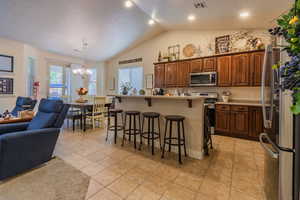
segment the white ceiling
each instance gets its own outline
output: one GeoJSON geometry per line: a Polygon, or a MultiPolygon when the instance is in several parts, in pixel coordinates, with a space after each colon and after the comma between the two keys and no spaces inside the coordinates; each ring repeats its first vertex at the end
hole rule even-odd
{"type": "Polygon", "coordinates": [[[89,45],[87,54],[89,59],[96,60],[105,60],[112,57],[126,49],[165,30],[182,29],[223,29],[256,28],[266,28],[270,27],[271,21],[289,8],[293,1],[291,0],[207,0],[208,8],[202,9],[196,9],[193,5],[193,0],[133,0],[136,5],[129,9],[124,7],[124,0],[0,0],[0,36],[28,43],[42,49],[67,55],[80,56],[72,50],[80,48],[83,37],[88,41],[89,45]],[[247,19],[240,19],[238,16],[240,11],[248,11],[252,15],[247,19]],[[148,25],[149,15],[160,23],[152,27],[148,25]],[[192,23],[187,21],[187,17],[190,13],[196,15],[197,19],[192,23]]]}
{"type": "Polygon", "coordinates": [[[77,49],[81,47],[82,39],[85,38],[89,44],[87,58],[93,60],[105,60],[127,48],[137,40],[141,40],[161,31],[160,26],[150,27],[148,24],[149,16],[140,9],[136,7],[129,9],[124,8],[124,1],[120,0],[0,0],[0,36],[28,43],[37,47],[66,55],[81,56],[72,50],[77,49]]]}
{"type": "Polygon", "coordinates": [[[289,9],[294,1],[295,0],[205,0],[207,4],[207,8],[196,9],[194,6],[194,2],[200,0],[134,0],[139,7],[151,16],[159,21],[162,26],[168,29],[234,29],[247,28],[251,29],[268,28],[272,25],[270,22],[281,14],[289,9]],[[248,11],[251,16],[246,19],[241,19],[238,13],[248,11]],[[187,16],[191,14],[195,15],[197,19],[192,23],[187,21],[187,16]]]}

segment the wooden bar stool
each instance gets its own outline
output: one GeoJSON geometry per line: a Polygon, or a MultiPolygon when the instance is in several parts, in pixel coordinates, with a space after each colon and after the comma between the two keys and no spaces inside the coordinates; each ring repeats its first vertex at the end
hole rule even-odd
{"type": "Polygon", "coordinates": [[[136,136],[141,134],[141,127],[140,112],[138,111],[126,111],[125,114],[125,119],[123,135],[122,146],[124,146],[124,142],[126,138],[126,135],[130,136],[129,137],[129,141],[131,141],[131,136],[135,137],[134,138],[134,148],[136,149],[137,146],[136,141],[136,136]],[[128,129],[126,129],[127,123],[126,124],[128,117],[129,119],[128,129]],[[138,128],[137,125],[137,119],[138,121],[138,128]]]}
{"type": "Polygon", "coordinates": [[[114,142],[116,145],[117,141],[117,137],[118,131],[120,131],[124,129],[123,120],[122,113],[123,115],[123,110],[117,109],[113,109],[108,112],[108,118],[107,133],[106,140],[107,142],[108,138],[109,131],[113,131],[114,133],[114,142]],[[118,116],[119,114],[122,119],[122,124],[118,124],[118,116]],[[114,118],[114,123],[113,125],[109,124],[111,123],[111,118],[114,118]]]}
{"type": "Polygon", "coordinates": [[[161,142],[160,123],[160,114],[155,112],[147,112],[143,113],[142,134],[141,132],[140,150],[143,143],[142,140],[144,138],[148,140],[148,145],[150,145],[150,139],[151,141],[152,151],[152,155],[154,155],[154,142],[155,140],[159,140],[160,148],[161,149],[161,142]],[[148,118],[148,131],[144,131],[144,125],[145,119],[147,120],[148,118]],[[155,132],[155,119],[157,119],[158,127],[158,132],[155,132]]]}
{"type": "Polygon", "coordinates": [[[187,156],[186,149],[184,125],[185,116],[175,115],[167,115],[169,116],[165,116],[166,122],[164,140],[162,156],[160,157],[164,158],[165,149],[165,145],[168,144],[169,146],[169,152],[171,152],[171,146],[176,146],[178,147],[178,151],[179,163],[182,164],[181,153],[181,146],[184,146],[184,150],[185,156],[187,156]],[[173,122],[177,123],[177,137],[173,137],[172,134],[172,130],[173,122]],[[168,122],[169,124],[169,136],[167,136],[168,122]],[[181,136],[181,128],[182,126],[182,139],[181,136]]]}

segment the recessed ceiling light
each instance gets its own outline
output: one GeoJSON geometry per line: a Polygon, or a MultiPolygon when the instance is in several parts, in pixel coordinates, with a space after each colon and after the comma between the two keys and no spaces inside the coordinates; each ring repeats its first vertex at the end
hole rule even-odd
{"type": "Polygon", "coordinates": [[[149,25],[154,25],[155,23],[156,22],[152,19],[151,18],[148,22],[149,25]]]}
{"type": "Polygon", "coordinates": [[[241,12],[240,15],[241,18],[246,18],[250,16],[250,13],[248,12],[241,12]]]}
{"type": "Polygon", "coordinates": [[[194,21],[196,19],[195,15],[189,15],[188,18],[189,21],[194,21]]]}
{"type": "Polygon", "coordinates": [[[125,7],[129,8],[133,6],[133,5],[132,1],[128,0],[126,1],[125,2],[125,7]]]}

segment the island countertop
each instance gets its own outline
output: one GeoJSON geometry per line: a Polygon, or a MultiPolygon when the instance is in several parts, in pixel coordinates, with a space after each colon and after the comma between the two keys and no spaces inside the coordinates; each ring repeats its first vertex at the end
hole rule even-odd
{"type": "Polygon", "coordinates": [[[168,96],[156,95],[158,96],[154,95],[111,95],[113,96],[123,98],[147,98],[158,99],[162,99],[179,100],[201,100],[205,99],[205,97],[197,96],[168,96]]]}

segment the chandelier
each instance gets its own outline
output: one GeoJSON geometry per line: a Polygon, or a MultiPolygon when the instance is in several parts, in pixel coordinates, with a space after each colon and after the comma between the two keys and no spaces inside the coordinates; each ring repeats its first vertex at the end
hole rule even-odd
{"type": "MultiPolygon", "coordinates": [[[[71,71],[74,73],[72,74],[79,75],[84,79],[92,74],[92,71],[91,70],[87,68],[82,64],[83,65],[77,65],[77,67],[71,71]]],[[[85,63],[85,53],[88,47],[88,43],[83,39],[82,41],[82,45],[81,49],[75,49],[73,50],[77,53],[80,53],[82,56],[83,63],[85,63]]]]}

